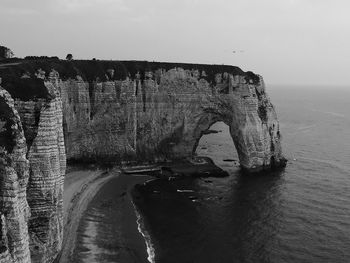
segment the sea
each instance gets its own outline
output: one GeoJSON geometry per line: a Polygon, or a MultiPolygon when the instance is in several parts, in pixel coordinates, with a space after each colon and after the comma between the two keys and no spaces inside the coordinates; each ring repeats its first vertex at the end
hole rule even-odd
{"type": "Polygon", "coordinates": [[[152,180],[137,188],[137,197],[134,201],[135,209],[138,219],[138,225],[147,245],[148,261],[159,263],[227,263],[237,262],[262,263],[281,263],[285,262],[308,263],[350,263],[350,87],[294,87],[277,86],[266,89],[278,114],[282,139],[282,146],[285,157],[289,160],[285,169],[277,172],[255,175],[242,174],[239,165],[238,157],[227,127],[222,121],[215,124],[210,128],[220,132],[203,136],[197,150],[197,155],[211,157],[217,165],[228,172],[229,176],[221,178],[189,178],[170,181],[152,180]]]}

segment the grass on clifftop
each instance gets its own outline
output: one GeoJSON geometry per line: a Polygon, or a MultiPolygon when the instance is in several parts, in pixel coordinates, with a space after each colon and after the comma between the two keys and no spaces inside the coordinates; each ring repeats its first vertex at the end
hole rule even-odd
{"type": "Polygon", "coordinates": [[[38,98],[47,98],[48,94],[44,85],[41,85],[34,80],[25,79],[21,80],[20,77],[24,74],[29,74],[32,78],[39,68],[44,70],[47,76],[53,69],[59,72],[60,78],[64,80],[69,79],[76,79],[76,75],[80,75],[84,80],[89,82],[97,80],[103,81],[107,80],[106,74],[108,70],[113,69],[115,74],[111,80],[123,80],[127,77],[134,78],[136,73],[139,72],[143,80],[146,71],[155,71],[159,69],[169,70],[177,67],[187,70],[197,70],[200,72],[205,71],[206,75],[205,79],[209,82],[214,83],[216,74],[226,72],[235,75],[239,75],[246,76],[247,80],[252,80],[254,84],[259,82],[259,77],[251,72],[244,72],[239,68],[234,66],[180,63],[155,62],[141,61],[117,61],[95,60],[60,60],[55,57],[50,58],[18,59],[0,61],[0,76],[3,80],[2,86],[10,92],[13,97],[27,100],[35,96],[38,98]]]}

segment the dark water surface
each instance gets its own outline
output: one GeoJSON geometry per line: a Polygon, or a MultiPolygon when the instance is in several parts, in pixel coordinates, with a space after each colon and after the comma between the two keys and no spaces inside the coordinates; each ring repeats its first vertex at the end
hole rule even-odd
{"type": "MultiPolygon", "coordinates": [[[[283,150],[290,163],[283,172],[261,176],[242,176],[236,162],[228,162],[223,159],[238,159],[227,127],[222,123],[215,124],[212,128],[223,132],[207,135],[202,138],[197,151],[199,155],[211,157],[217,165],[229,172],[230,176],[225,178],[187,179],[167,182],[155,180],[138,189],[134,199],[141,217],[144,233],[149,233],[155,254],[153,261],[162,263],[173,262],[179,263],[194,262],[207,263],[254,262],[290,262],[345,263],[350,262],[350,98],[350,92],[335,88],[315,89],[276,88],[267,90],[277,110],[283,138],[283,150]]],[[[104,217],[97,220],[93,210],[83,224],[94,225],[96,231],[105,230],[97,235],[108,245],[108,240],[117,239],[110,229],[119,228],[115,222],[115,217],[120,217],[117,211],[113,211],[113,202],[103,210],[103,206],[99,206],[98,214],[104,217]]],[[[107,253],[111,251],[106,244],[101,250],[95,249],[94,253],[107,253]]],[[[99,242],[97,238],[88,240],[89,246],[99,242]]],[[[110,258],[109,262],[117,262],[110,258]]]]}

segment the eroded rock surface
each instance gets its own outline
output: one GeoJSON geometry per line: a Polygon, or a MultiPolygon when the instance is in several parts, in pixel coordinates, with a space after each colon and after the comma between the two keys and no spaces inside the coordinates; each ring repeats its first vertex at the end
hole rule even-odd
{"type": "Polygon", "coordinates": [[[79,160],[108,160],[116,162],[129,159],[152,160],[150,161],[193,156],[200,138],[216,121],[224,121],[230,128],[230,132],[238,152],[241,166],[250,171],[266,169],[283,165],[284,160],[281,149],[279,123],[274,109],[265,91],[265,86],[261,77],[255,75],[251,78],[245,74],[235,75],[225,71],[215,74],[215,81],[211,82],[206,78],[207,74],[196,70],[186,70],[182,68],[174,68],[169,70],[161,69],[145,72],[123,80],[87,81],[70,79],[58,83],[63,102],[64,112],[64,126],[67,154],[68,159],[79,160]]]}
{"type": "Polygon", "coordinates": [[[16,262],[53,262],[62,246],[63,220],[63,183],[66,165],[66,158],[64,144],[62,118],[62,102],[50,82],[43,82],[49,92],[47,98],[37,98],[21,100],[17,98],[14,102],[6,90],[1,89],[3,96],[7,100],[1,98],[1,117],[3,129],[1,134],[2,158],[1,169],[5,176],[1,178],[0,192],[4,195],[1,204],[1,212],[4,216],[2,226],[6,235],[1,235],[4,239],[3,243],[14,250],[9,249],[4,255],[4,262],[9,262],[8,256],[16,262]],[[12,216],[8,216],[7,208],[11,203],[8,196],[14,196],[18,191],[19,207],[12,208],[17,212],[12,216]],[[14,228],[17,223],[20,233],[12,234],[14,228]],[[14,243],[13,237],[17,237],[23,243],[14,243]],[[22,255],[15,251],[27,249],[22,255]],[[14,113],[6,109],[10,107],[14,113]]]}
{"type": "Polygon", "coordinates": [[[130,160],[155,161],[194,156],[200,138],[215,122],[222,121],[228,125],[239,156],[241,167],[249,171],[257,171],[285,166],[285,161],[281,149],[281,138],[277,116],[268,96],[262,78],[250,72],[244,72],[236,67],[226,66],[140,62],[136,61],[95,61],[23,60],[13,66],[0,67],[0,75],[4,89],[0,90],[0,112],[1,116],[0,161],[1,176],[0,181],[0,262],[53,262],[62,245],[62,196],[66,159],[74,161],[99,161],[117,163],[130,160]]]}
{"type": "Polygon", "coordinates": [[[26,194],[27,186],[29,175],[29,163],[26,157],[27,148],[20,118],[14,106],[14,102],[9,93],[0,87],[0,263],[7,263],[16,262],[23,263],[30,262],[28,227],[28,219],[30,215],[26,194]]]}

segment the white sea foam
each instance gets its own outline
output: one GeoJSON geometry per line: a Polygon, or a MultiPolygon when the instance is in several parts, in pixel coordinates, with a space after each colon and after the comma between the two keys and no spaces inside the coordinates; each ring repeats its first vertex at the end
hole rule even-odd
{"type": "Polygon", "coordinates": [[[147,249],[148,258],[147,258],[150,263],[155,263],[155,250],[151,240],[151,238],[149,234],[146,230],[140,214],[137,209],[136,206],[132,200],[131,201],[131,202],[134,208],[135,213],[137,217],[137,219],[136,221],[138,226],[138,230],[139,232],[143,237],[144,238],[147,249]]]}
{"type": "Polygon", "coordinates": [[[312,109],[312,111],[318,112],[334,116],[344,118],[346,118],[345,114],[340,113],[331,111],[323,111],[315,109],[312,109]]]}
{"type": "Polygon", "coordinates": [[[192,190],[183,190],[177,189],[177,192],[195,192],[192,190]]]}

